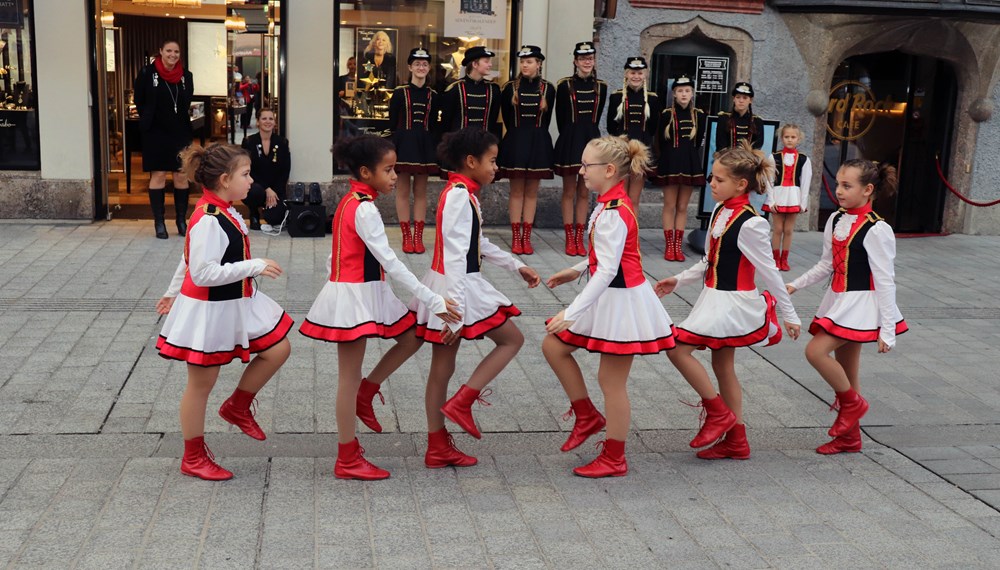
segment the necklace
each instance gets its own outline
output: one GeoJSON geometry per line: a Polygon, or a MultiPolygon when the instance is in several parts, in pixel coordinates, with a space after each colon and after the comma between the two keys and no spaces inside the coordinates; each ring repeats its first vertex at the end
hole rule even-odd
{"type": "Polygon", "coordinates": [[[175,115],[178,111],[178,107],[179,87],[177,89],[176,93],[170,88],[170,84],[166,81],[165,84],[172,100],[173,104],[173,108],[175,115]]]}

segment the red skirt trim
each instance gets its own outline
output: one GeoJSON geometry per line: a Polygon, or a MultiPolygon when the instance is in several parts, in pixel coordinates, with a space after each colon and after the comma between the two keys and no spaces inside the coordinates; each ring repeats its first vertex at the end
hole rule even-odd
{"type": "Polygon", "coordinates": [[[381,324],[374,321],[370,321],[348,328],[340,328],[321,325],[305,320],[298,331],[303,335],[315,339],[335,343],[351,342],[362,338],[377,337],[385,339],[395,338],[409,330],[416,324],[416,317],[414,311],[407,311],[399,320],[392,324],[388,325],[381,324]]]}
{"type": "Polygon", "coordinates": [[[269,332],[262,336],[250,340],[250,348],[245,348],[238,346],[230,350],[209,353],[186,347],[169,344],[165,336],[159,335],[156,346],[162,358],[183,361],[197,366],[210,367],[225,365],[238,358],[244,363],[249,362],[251,354],[261,352],[270,348],[277,344],[286,337],[295,321],[287,313],[283,313],[276,326],[269,332]]]}
{"type": "MultiPolygon", "coordinates": [[[[810,334],[815,335],[821,330],[835,337],[854,342],[861,343],[868,343],[877,342],[880,329],[868,330],[861,330],[849,328],[839,325],[827,317],[821,318],[814,318],[809,327],[810,334]]],[[[896,323],[896,335],[903,334],[909,330],[905,320],[901,320],[896,323]]]]}
{"type": "Polygon", "coordinates": [[[676,327],[676,340],[681,343],[710,349],[714,350],[729,347],[737,348],[741,347],[752,346],[767,340],[766,346],[777,344],[782,338],[782,330],[776,312],[776,300],[767,290],[763,294],[767,302],[766,318],[763,326],[754,331],[744,335],[736,337],[719,338],[699,335],[680,327],[676,327]],[[777,328],[777,332],[773,337],[767,338],[772,325],[777,328]]]}
{"type": "MultiPolygon", "coordinates": [[[[499,306],[497,311],[491,315],[475,323],[463,326],[460,336],[465,340],[478,340],[484,338],[487,333],[501,326],[512,317],[521,316],[521,311],[514,305],[499,306]]],[[[424,341],[436,344],[444,344],[442,337],[442,330],[435,330],[427,328],[426,323],[417,325],[416,336],[424,341]]]]}
{"type": "Polygon", "coordinates": [[[440,172],[440,168],[435,164],[402,163],[397,162],[395,166],[396,173],[400,173],[422,175],[432,175],[440,172]]]}
{"type": "Polygon", "coordinates": [[[766,204],[762,206],[762,211],[769,212],[785,214],[797,214],[803,212],[801,206],[776,206],[772,207],[766,204]]]}
{"type": "Polygon", "coordinates": [[[586,336],[574,333],[569,330],[563,331],[555,335],[559,340],[568,345],[584,349],[593,353],[621,355],[643,355],[654,354],[672,349],[676,346],[675,337],[675,329],[671,325],[671,335],[648,341],[615,341],[586,336]]]}
{"type": "Polygon", "coordinates": [[[556,164],[558,165],[554,165],[553,170],[554,174],[561,176],[570,176],[579,175],[582,164],[568,165],[560,165],[556,164]]]}

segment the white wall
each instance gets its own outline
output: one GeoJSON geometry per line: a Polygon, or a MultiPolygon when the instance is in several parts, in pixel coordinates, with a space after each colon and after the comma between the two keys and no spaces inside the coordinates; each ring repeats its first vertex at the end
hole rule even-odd
{"type": "Polygon", "coordinates": [[[291,181],[330,181],[333,174],[333,161],[330,153],[333,137],[334,114],[333,95],[334,83],[333,60],[333,3],[329,0],[297,0],[289,6],[286,23],[288,27],[288,59],[286,79],[288,98],[284,134],[288,135],[292,160],[291,181]]]}
{"type": "Polygon", "coordinates": [[[87,16],[85,1],[47,0],[35,0],[33,15],[36,35],[35,40],[37,79],[38,112],[40,133],[41,176],[47,179],[89,180],[93,178],[92,124],[89,103],[90,82],[89,73],[89,52],[87,40],[88,25],[93,25],[87,16]]]}

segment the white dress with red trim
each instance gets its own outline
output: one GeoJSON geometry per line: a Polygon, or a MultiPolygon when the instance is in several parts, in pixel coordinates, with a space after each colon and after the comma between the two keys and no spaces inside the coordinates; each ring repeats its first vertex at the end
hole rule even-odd
{"type": "Polygon", "coordinates": [[[417,336],[428,342],[441,344],[443,327],[447,326],[453,330],[461,326],[460,337],[469,340],[482,338],[489,332],[501,326],[511,317],[520,315],[520,311],[511,301],[484,278],[481,272],[483,260],[510,271],[518,271],[524,264],[489,241],[481,232],[482,218],[477,193],[480,185],[471,179],[455,173],[449,173],[449,182],[440,195],[436,218],[436,231],[432,266],[422,279],[422,283],[436,293],[459,304],[457,311],[462,314],[462,323],[458,325],[445,324],[436,314],[434,309],[418,299],[412,300],[409,307],[417,312],[417,336]]]}
{"type": "Polygon", "coordinates": [[[806,212],[808,208],[809,192],[812,176],[812,167],[809,158],[795,149],[785,148],[773,154],[774,161],[777,166],[773,183],[768,189],[765,203],[762,207],[762,211],[786,214],[806,212]]]}
{"type": "Polygon", "coordinates": [[[157,342],[157,349],[162,357],[202,366],[216,366],[226,364],[236,359],[248,362],[251,354],[267,350],[286,337],[294,322],[277,303],[255,288],[252,278],[262,273],[266,266],[264,260],[250,258],[248,232],[241,215],[229,204],[207,189],[196,205],[189,224],[184,253],[165,296],[176,298],[164,324],[157,342]]]}
{"type": "Polygon", "coordinates": [[[368,185],[352,180],[351,189],[342,199],[334,215],[332,253],[328,259],[329,279],[317,297],[300,329],[300,333],[308,337],[329,342],[349,342],[366,337],[394,338],[412,328],[416,323],[415,314],[398,299],[385,279],[386,272],[434,312],[445,312],[445,300],[423,285],[419,281],[397,257],[388,242],[380,213],[374,203],[376,192],[368,185]]]}
{"type": "Polygon", "coordinates": [[[598,204],[590,218],[590,257],[573,268],[580,270],[589,269],[590,278],[586,286],[565,311],[564,318],[572,323],[568,329],[555,335],[564,343],[598,353],[625,355],[652,354],[671,349],[675,346],[672,321],[643,273],[639,241],[638,224],[633,207],[624,189],[621,183],[597,198],[598,204]]]}
{"type": "Polygon", "coordinates": [[[875,342],[880,338],[890,347],[895,346],[895,336],[907,331],[908,327],[896,304],[894,274],[895,240],[892,228],[868,206],[856,209],[841,209],[828,219],[824,232],[824,247],[820,262],[790,284],[797,289],[804,288],[832,277],[829,288],[823,298],[809,329],[814,335],[823,330],[836,337],[855,342],[875,342]]]}
{"type": "Polygon", "coordinates": [[[768,346],[780,342],[782,334],[777,312],[781,312],[782,320],[795,324],[800,322],[776,267],[770,247],[769,225],[749,204],[749,197],[744,194],[718,205],[713,214],[706,242],[706,256],[692,267],[675,276],[679,286],[704,281],[704,287],[688,317],[676,327],[677,342],[714,349],[727,347],[768,346]],[[767,289],[761,294],[756,287],[755,279],[759,276],[767,289]]]}

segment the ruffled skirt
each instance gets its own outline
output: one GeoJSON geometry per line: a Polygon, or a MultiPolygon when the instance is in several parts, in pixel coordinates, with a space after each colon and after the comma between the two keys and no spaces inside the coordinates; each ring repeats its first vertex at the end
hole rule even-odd
{"type": "MultiPolygon", "coordinates": [[[[479,273],[469,273],[464,277],[467,279],[465,305],[462,309],[463,327],[460,334],[462,339],[473,340],[484,338],[487,333],[500,327],[510,318],[521,314],[520,310],[505,296],[497,290],[479,273]]],[[[416,335],[427,342],[442,344],[442,334],[445,323],[425,305],[415,298],[410,303],[410,309],[416,313],[416,335]]],[[[422,283],[436,293],[447,298],[447,281],[445,275],[430,269],[422,279],[422,283]]]]}
{"type": "Polygon", "coordinates": [[[801,207],[801,189],[797,186],[775,186],[768,190],[765,203],[762,207],[762,211],[786,214],[799,213],[803,211],[801,207]]]}
{"type": "MultiPolygon", "coordinates": [[[[864,343],[877,342],[881,326],[878,300],[875,291],[850,291],[839,293],[828,290],[822,300],[816,315],[809,328],[810,333],[814,335],[822,330],[833,336],[854,342],[864,343]]],[[[897,308],[894,315],[896,335],[902,334],[909,328],[897,308]]]]}
{"type": "Polygon", "coordinates": [[[672,320],[647,281],[633,288],[608,288],[600,297],[597,302],[565,331],[555,334],[563,343],[597,353],[623,355],[653,354],[674,348],[675,342],[672,320]]]}
{"type": "Polygon", "coordinates": [[[713,349],[729,347],[766,346],[778,343],[783,336],[776,312],[776,301],[767,290],[762,294],[756,291],[723,291],[706,287],[702,291],[689,316],[676,329],[677,342],[713,349]]]}
{"type": "Polygon", "coordinates": [[[377,281],[358,283],[348,283],[328,281],[315,300],[299,332],[308,337],[329,342],[348,342],[368,337],[393,338],[402,334],[414,326],[416,321],[415,316],[395,295],[387,282],[377,281]]]}

